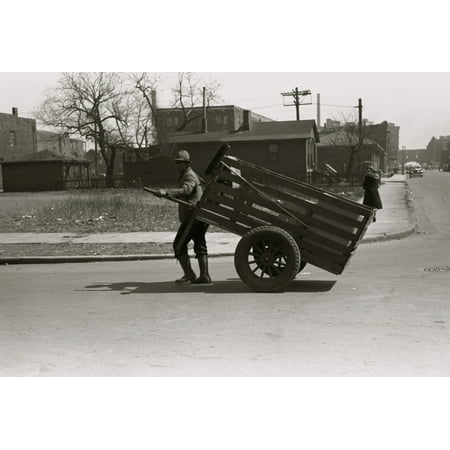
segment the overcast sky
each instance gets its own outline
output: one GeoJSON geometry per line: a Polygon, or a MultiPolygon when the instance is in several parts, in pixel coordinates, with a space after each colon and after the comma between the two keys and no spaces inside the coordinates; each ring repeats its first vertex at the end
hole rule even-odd
{"type": "MultiPolygon", "coordinates": [[[[400,73],[334,72],[306,73],[286,72],[219,72],[211,73],[203,72],[199,73],[205,80],[214,79],[222,83],[221,94],[223,103],[244,107],[276,120],[295,120],[295,106],[283,106],[282,93],[296,88],[311,91],[311,97],[304,97],[305,101],[311,100],[313,105],[305,105],[300,108],[300,119],[317,119],[317,94],[320,94],[321,108],[321,123],[330,118],[341,120],[345,118],[357,119],[357,109],[358,99],[362,98],[363,108],[363,117],[376,123],[386,120],[400,126],[400,145],[409,148],[424,148],[433,136],[450,135],[450,73],[430,73],[406,72],[400,73]]],[[[45,89],[53,86],[61,75],[56,72],[0,72],[0,112],[10,113],[13,106],[18,107],[20,116],[31,117],[33,112],[43,100],[45,89]]],[[[174,73],[162,73],[165,82],[159,95],[160,106],[168,106],[174,73]]]]}

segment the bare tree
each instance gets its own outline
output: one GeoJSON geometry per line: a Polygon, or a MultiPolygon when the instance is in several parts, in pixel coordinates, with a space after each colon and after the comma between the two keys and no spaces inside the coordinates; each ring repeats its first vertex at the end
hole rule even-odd
{"type": "Polygon", "coordinates": [[[141,102],[137,102],[141,105],[142,109],[145,109],[144,104],[147,110],[146,117],[150,120],[146,122],[146,129],[149,134],[147,136],[147,142],[150,134],[152,143],[156,145],[161,145],[157,131],[158,127],[157,104],[154,102],[156,97],[152,94],[156,93],[158,87],[161,79],[157,74],[148,73],[144,72],[145,73],[139,73],[131,74],[130,77],[135,89],[141,95],[141,102]]]}
{"type": "Polygon", "coordinates": [[[118,147],[124,144],[125,135],[118,130],[125,128],[128,115],[122,109],[126,93],[123,89],[123,81],[120,75],[116,73],[102,73],[64,73],[55,87],[47,92],[47,96],[36,115],[38,120],[43,124],[59,130],[66,135],[77,135],[95,141],[98,145],[106,166],[106,186],[113,187],[114,164],[118,147]]]}
{"type": "Polygon", "coordinates": [[[328,143],[337,150],[339,148],[339,154],[345,161],[345,176],[350,176],[353,170],[354,164],[356,157],[363,147],[365,143],[365,139],[369,137],[371,133],[362,125],[360,128],[359,124],[353,121],[348,117],[343,117],[342,124],[341,126],[327,137],[328,143]]]}
{"type": "Polygon", "coordinates": [[[207,108],[211,104],[220,100],[219,92],[221,88],[221,84],[216,80],[202,81],[196,74],[189,72],[180,72],[178,76],[177,84],[173,90],[174,98],[173,106],[181,108],[183,115],[183,120],[177,131],[183,130],[188,123],[201,117],[202,113],[197,112],[196,108],[203,105],[204,100],[207,108]],[[205,95],[203,95],[203,88],[205,88],[205,95]]]}
{"type": "Polygon", "coordinates": [[[118,100],[113,103],[116,120],[116,126],[121,139],[123,148],[135,154],[137,160],[142,160],[142,150],[147,148],[152,144],[156,144],[156,133],[154,123],[155,114],[154,109],[140,89],[133,74],[126,74],[124,79],[123,90],[123,95],[118,100]]]}

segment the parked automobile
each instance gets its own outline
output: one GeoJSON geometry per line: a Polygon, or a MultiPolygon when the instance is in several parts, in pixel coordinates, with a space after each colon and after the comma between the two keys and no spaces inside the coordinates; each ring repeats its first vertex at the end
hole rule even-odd
{"type": "Polygon", "coordinates": [[[405,163],[405,170],[409,177],[415,177],[413,176],[423,177],[424,170],[423,169],[419,163],[415,162],[405,163]]]}

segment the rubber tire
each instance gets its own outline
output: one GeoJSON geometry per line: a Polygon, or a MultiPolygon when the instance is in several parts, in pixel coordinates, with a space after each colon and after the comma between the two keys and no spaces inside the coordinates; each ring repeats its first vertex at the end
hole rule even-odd
{"type": "Polygon", "coordinates": [[[307,264],[308,263],[304,260],[302,258],[299,266],[299,271],[298,271],[299,273],[304,269],[307,264]]]}
{"type": "Polygon", "coordinates": [[[208,165],[204,173],[207,177],[208,176],[214,172],[218,166],[221,160],[227,151],[229,150],[230,146],[228,143],[225,143],[221,145],[211,161],[208,165]]]}
{"type": "Polygon", "coordinates": [[[237,245],[234,257],[234,262],[237,273],[243,282],[253,290],[261,292],[272,292],[281,291],[287,287],[295,278],[299,271],[301,259],[300,251],[294,238],[288,233],[280,228],[272,226],[263,226],[254,229],[245,234],[241,239],[237,245]],[[272,276],[260,268],[256,269],[265,273],[265,276],[256,276],[250,265],[254,261],[249,261],[249,257],[252,257],[251,252],[254,246],[269,240],[273,241],[281,248],[283,255],[286,259],[286,264],[277,276],[272,276]]]}

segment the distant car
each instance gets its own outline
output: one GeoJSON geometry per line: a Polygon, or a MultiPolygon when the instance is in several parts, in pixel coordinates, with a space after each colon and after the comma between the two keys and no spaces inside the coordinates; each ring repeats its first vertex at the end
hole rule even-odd
{"type": "Polygon", "coordinates": [[[415,177],[413,176],[423,177],[424,170],[423,169],[420,165],[413,165],[415,166],[410,166],[406,168],[407,174],[408,172],[409,177],[415,177]]]}

